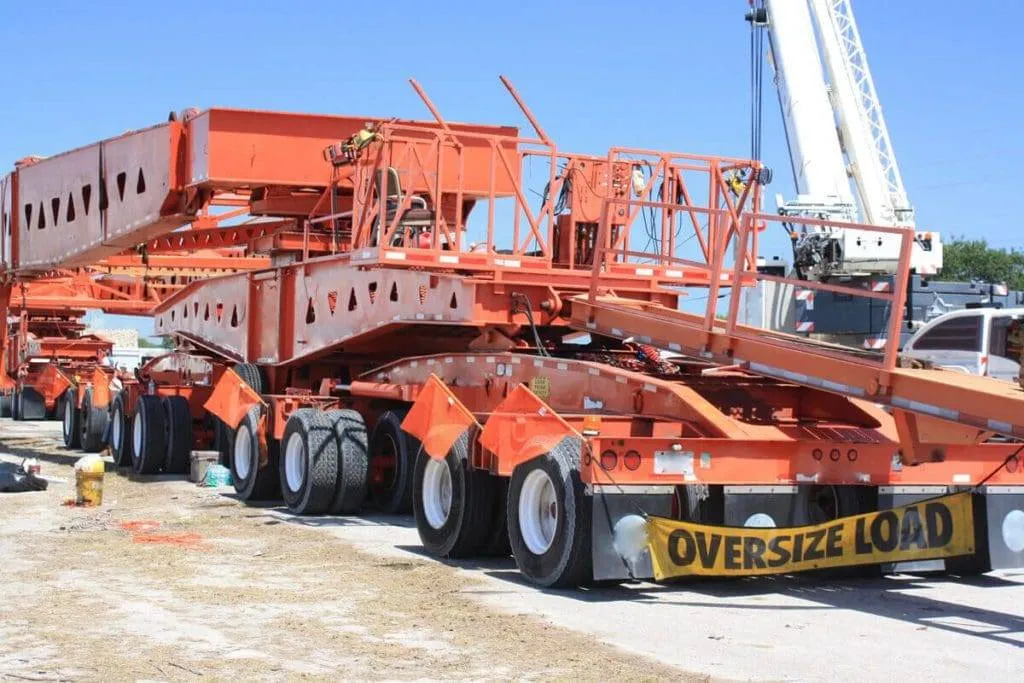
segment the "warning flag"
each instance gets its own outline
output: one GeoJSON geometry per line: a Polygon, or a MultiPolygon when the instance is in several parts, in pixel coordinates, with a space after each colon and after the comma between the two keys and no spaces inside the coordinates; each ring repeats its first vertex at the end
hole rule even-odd
{"type": "Polygon", "coordinates": [[[232,429],[236,428],[252,408],[263,403],[262,398],[253,390],[251,386],[232,370],[228,369],[223,374],[216,384],[212,393],[205,403],[203,408],[216,416],[232,429]]]}
{"type": "Polygon", "coordinates": [[[498,463],[497,474],[507,477],[517,465],[552,450],[566,437],[576,435],[582,442],[582,436],[525,385],[520,384],[497,406],[487,421],[480,437],[480,443],[488,450],[495,454],[498,463]]]}
{"type": "Polygon", "coordinates": [[[432,458],[439,460],[444,459],[455,442],[470,426],[479,425],[471,411],[457,399],[447,386],[435,375],[431,374],[406,416],[401,425],[402,429],[420,440],[424,451],[432,458]]]}

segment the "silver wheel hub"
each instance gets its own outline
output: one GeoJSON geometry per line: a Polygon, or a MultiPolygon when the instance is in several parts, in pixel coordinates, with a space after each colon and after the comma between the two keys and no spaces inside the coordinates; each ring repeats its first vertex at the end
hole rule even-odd
{"type": "Polygon", "coordinates": [[[546,472],[538,469],[530,472],[524,481],[518,502],[519,526],[522,537],[529,550],[536,555],[542,555],[551,547],[556,532],[560,513],[554,484],[546,472]]]}
{"type": "Polygon", "coordinates": [[[285,450],[285,466],[286,482],[289,490],[296,492],[300,490],[304,482],[306,453],[305,444],[300,433],[294,432],[288,439],[285,450]]]}
{"type": "Polygon", "coordinates": [[[248,425],[243,425],[238,429],[234,443],[232,455],[232,459],[235,472],[241,480],[248,478],[253,469],[251,441],[249,429],[248,425]]]}
{"type": "Polygon", "coordinates": [[[436,530],[442,528],[450,515],[452,500],[452,480],[450,471],[446,461],[430,458],[426,464],[422,486],[422,496],[424,515],[429,525],[436,530]]]}
{"type": "Polygon", "coordinates": [[[142,451],[143,443],[142,433],[143,429],[142,416],[141,410],[134,415],[132,429],[134,452],[137,457],[141,457],[143,455],[142,451]]]}
{"type": "Polygon", "coordinates": [[[73,409],[74,411],[73,403],[69,400],[65,400],[65,407],[63,419],[64,434],[70,436],[72,432],[73,418],[73,409]]]}
{"type": "Polygon", "coordinates": [[[122,428],[121,421],[122,417],[120,408],[116,408],[113,413],[113,424],[111,430],[111,444],[115,450],[119,450],[121,446],[122,436],[122,428]]]}

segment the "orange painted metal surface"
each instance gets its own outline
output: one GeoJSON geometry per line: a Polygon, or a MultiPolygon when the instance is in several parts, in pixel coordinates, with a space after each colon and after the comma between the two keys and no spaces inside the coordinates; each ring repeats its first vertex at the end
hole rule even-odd
{"type": "Polygon", "coordinates": [[[523,384],[519,384],[512,391],[496,408],[487,421],[479,438],[480,444],[494,455],[496,463],[495,473],[501,476],[510,476],[517,465],[552,450],[565,438],[579,435],[567,421],[548,406],[523,384]]]}
{"type": "Polygon", "coordinates": [[[471,411],[459,401],[436,375],[431,374],[401,424],[403,430],[415,436],[421,443],[424,451],[434,459],[443,460],[459,437],[474,425],[479,426],[471,411]]]}
{"type": "Polygon", "coordinates": [[[253,407],[264,405],[262,398],[243,380],[234,371],[229,369],[221,375],[211,394],[204,404],[204,408],[234,430],[253,407]]]}

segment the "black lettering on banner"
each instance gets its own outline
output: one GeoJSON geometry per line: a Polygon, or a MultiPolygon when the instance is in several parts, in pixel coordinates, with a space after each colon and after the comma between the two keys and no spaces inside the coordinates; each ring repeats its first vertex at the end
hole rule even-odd
{"type": "Polygon", "coordinates": [[[768,560],[768,566],[772,568],[782,567],[790,561],[791,553],[789,549],[782,545],[792,539],[787,535],[781,535],[772,538],[769,542],[768,546],[768,550],[776,555],[775,559],[768,560]]]}
{"type": "Polygon", "coordinates": [[[872,550],[872,545],[867,541],[866,526],[866,518],[861,517],[856,520],[855,527],[855,554],[870,554],[872,550]]]}
{"type": "Polygon", "coordinates": [[[930,548],[942,547],[948,544],[952,538],[953,530],[953,520],[949,509],[944,503],[934,502],[925,505],[925,518],[927,529],[927,543],[930,548]]]}
{"type": "Polygon", "coordinates": [[[824,551],[819,548],[825,535],[825,529],[810,530],[807,534],[808,542],[808,547],[804,555],[803,559],[808,561],[822,559],[824,558],[824,551]]]}
{"type": "Polygon", "coordinates": [[[704,532],[695,532],[696,544],[700,559],[700,563],[703,568],[710,569],[714,567],[714,564],[721,546],[722,538],[720,534],[711,534],[709,542],[704,532]]]}
{"type": "Polygon", "coordinates": [[[738,536],[727,536],[725,539],[725,545],[724,568],[729,569],[737,570],[741,568],[739,561],[740,550],[742,538],[738,536]]]}
{"type": "Polygon", "coordinates": [[[695,558],[695,550],[693,538],[689,532],[685,529],[675,529],[669,534],[668,541],[668,554],[673,563],[680,567],[691,565],[695,558]],[[682,555],[680,552],[680,545],[684,544],[684,549],[682,555]]]}
{"type": "Polygon", "coordinates": [[[792,561],[797,564],[803,560],[803,544],[804,536],[801,534],[795,534],[792,555],[792,561]]]}
{"type": "Polygon", "coordinates": [[[926,548],[925,534],[918,511],[917,506],[911,506],[906,509],[902,520],[900,532],[900,550],[908,550],[912,545],[918,548],[926,548]]]}
{"type": "Polygon", "coordinates": [[[825,553],[826,557],[842,557],[843,551],[841,546],[842,538],[843,524],[830,526],[827,530],[827,537],[825,553]]]}
{"type": "Polygon", "coordinates": [[[895,549],[899,541],[899,519],[895,512],[888,510],[879,513],[872,521],[871,526],[871,539],[872,543],[876,549],[882,552],[890,552],[895,549]]]}
{"type": "Polygon", "coordinates": [[[766,549],[766,544],[762,539],[753,537],[743,538],[744,542],[744,556],[743,563],[744,569],[759,568],[765,568],[766,564],[762,557],[766,549]]]}

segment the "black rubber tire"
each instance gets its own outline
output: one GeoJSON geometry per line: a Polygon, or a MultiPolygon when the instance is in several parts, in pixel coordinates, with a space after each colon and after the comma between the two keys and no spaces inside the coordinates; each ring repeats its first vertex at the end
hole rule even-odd
{"type": "Polygon", "coordinates": [[[267,390],[268,384],[266,380],[266,375],[261,367],[253,363],[240,363],[232,368],[237,375],[244,381],[258,394],[262,394],[267,390]]]}
{"type": "Polygon", "coordinates": [[[19,388],[14,390],[12,397],[12,420],[21,421],[21,390],[19,388]]]}
{"type": "Polygon", "coordinates": [[[332,426],[337,444],[338,452],[338,474],[336,490],[328,512],[335,515],[356,514],[364,505],[368,492],[369,457],[368,436],[365,421],[361,414],[354,410],[345,409],[327,411],[324,416],[332,426]]]}
{"type": "Polygon", "coordinates": [[[338,446],[333,427],[321,410],[314,408],[302,408],[296,410],[289,416],[280,446],[279,461],[279,476],[283,498],[290,511],[300,515],[320,515],[328,512],[335,495],[338,478],[338,446]],[[295,465],[297,474],[301,474],[301,483],[293,490],[286,473],[290,465],[295,465]],[[294,445],[295,461],[288,459],[294,445]]]}
{"type": "Polygon", "coordinates": [[[103,436],[107,426],[108,418],[108,413],[106,409],[92,407],[92,387],[85,389],[83,397],[82,406],[79,412],[80,442],[81,448],[86,452],[93,453],[101,451],[104,446],[103,436]]]}
{"type": "Polygon", "coordinates": [[[164,468],[166,451],[164,415],[160,397],[153,395],[143,395],[137,400],[130,433],[133,469],[136,474],[157,474],[164,468]],[[141,430],[139,441],[141,448],[136,448],[135,429],[141,430]]]}
{"type": "Polygon", "coordinates": [[[19,411],[22,420],[31,421],[45,420],[47,413],[43,395],[34,388],[29,386],[22,387],[19,403],[19,411]]]}
{"type": "Polygon", "coordinates": [[[508,533],[507,516],[507,500],[509,484],[508,478],[489,475],[494,481],[494,490],[492,502],[493,514],[487,539],[479,555],[491,557],[508,557],[511,553],[511,547],[508,533]]]}
{"type": "Polygon", "coordinates": [[[420,449],[419,441],[405,433],[401,428],[401,423],[404,418],[404,411],[389,410],[382,414],[375,425],[370,439],[369,478],[369,496],[375,507],[382,512],[390,514],[406,514],[412,511],[413,475],[417,455],[420,449]],[[375,460],[393,455],[394,460],[393,467],[378,480],[374,480],[374,470],[375,460]]]}
{"type": "Polygon", "coordinates": [[[131,422],[127,417],[124,403],[125,399],[123,395],[119,393],[113,399],[111,403],[109,418],[111,425],[111,432],[109,444],[115,464],[119,467],[132,467],[131,442],[130,432],[131,422]]]}
{"type": "Polygon", "coordinates": [[[259,409],[254,407],[239,424],[233,433],[231,458],[229,459],[234,487],[239,498],[245,501],[258,501],[276,499],[280,497],[280,483],[278,473],[278,444],[272,440],[268,440],[268,462],[261,467],[259,463],[259,440],[258,435],[259,409]],[[236,460],[245,447],[250,461],[245,477],[240,476],[236,460]]]}
{"type": "Polygon", "coordinates": [[[81,447],[81,437],[82,433],[80,428],[81,414],[77,406],[77,391],[73,387],[67,389],[59,402],[62,408],[61,416],[63,441],[66,448],[71,449],[77,449],[81,447]]]}
{"type": "Polygon", "coordinates": [[[8,418],[12,416],[13,400],[13,394],[9,394],[0,396],[0,418],[8,418]]]}
{"type": "Polygon", "coordinates": [[[587,495],[579,473],[581,443],[576,437],[567,437],[548,453],[525,462],[514,470],[510,481],[507,504],[508,531],[513,555],[520,572],[533,583],[546,587],[571,587],[588,584],[592,581],[591,528],[592,498],[587,495]],[[557,510],[555,530],[549,547],[539,554],[532,552],[523,538],[520,526],[519,503],[527,477],[537,470],[543,471],[550,479],[553,485],[557,510]]]}
{"type": "Polygon", "coordinates": [[[167,396],[162,399],[162,404],[166,434],[165,438],[166,448],[164,470],[171,474],[187,474],[190,469],[190,458],[193,442],[191,410],[187,399],[181,396],[167,396]]]}
{"type": "MultiPolygon", "coordinates": [[[[436,557],[463,558],[481,554],[491,534],[494,506],[496,479],[487,472],[473,469],[470,459],[470,445],[474,430],[467,430],[456,441],[444,459],[433,465],[431,456],[421,449],[414,469],[413,510],[420,539],[425,549],[436,557]],[[439,528],[431,524],[425,509],[424,488],[427,483],[428,468],[446,467],[451,486],[451,499],[448,512],[439,528]]],[[[443,474],[444,470],[432,470],[443,474]]]]}

